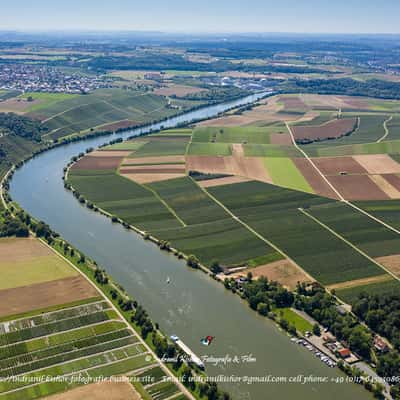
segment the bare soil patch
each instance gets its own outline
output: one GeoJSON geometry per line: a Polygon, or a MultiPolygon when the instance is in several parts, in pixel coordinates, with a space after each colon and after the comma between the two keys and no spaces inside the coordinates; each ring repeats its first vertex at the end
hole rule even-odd
{"type": "Polygon", "coordinates": [[[306,158],[293,158],[292,160],[310,185],[315,193],[322,196],[334,199],[338,199],[337,195],[324,179],[321,176],[306,158]]]}
{"type": "Polygon", "coordinates": [[[54,254],[49,248],[45,246],[39,241],[33,238],[21,238],[17,239],[13,238],[3,238],[0,242],[0,264],[8,263],[10,262],[17,263],[29,261],[33,258],[39,257],[54,256],[54,254]]]}
{"type": "Polygon", "coordinates": [[[290,134],[286,134],[272,133],[270,136],[270,138],[271,144],[286,145],[293,145],[292,140],[290,134]]]}
{"type": "Polygon", "coordinates": [[[262,276],[266,277],[270,280],[276,281],[280,283],[284,286],[291,290],[295,289],[297,282],[309,282],[314,281],[296,265],[285,259],[245,270],[240,273],[230,275],[233,276],[246,276],[247,272],[251,272],[253,274],[253,278],[257,279],[262,276]]]}
{"type": "Polygon", "coordinates": [[[47,398],[49,400],[140,400],[141,398],[129,382],[100,382],[81,386],[63,393],[54,395],[47,398]]]}
{"type": "Polygon", "coordinates": [[[303,110],[303,109],[307,108],[307,105],[297,96],[292,96],[288,97],[284,96],[280,96],[279,98],[279,102],[282,102],[284,105],[284,109],[296,110],[299,109],[303,110]]]}
{"type": "Polygon", "coordinates": [[[207,89],[203,88],[184,85],[177,85],[173,84],[163,88],[157,89],[153,92],[159,95],[169,96],[174,95],[178,97],[183,97],[189,94],[192,94],[207,91],[207,89]]]}
{"type": "Polygon", "coordinates": [[[360,165],[366,169],[369,174],[393,174],[400,173],[400,164],[398,163],[387,154],[373,154],[369,155],[358,155],[352,156],[360,165]]]}
{"type": "Polygon", "coordinates": [[[72,166],[72,169],[83,170],[105,170],[107,169],[114,170],[118,168],[124,157],[116,157],[108,156],[104,157],[96,156],[85,156],[72,166]]]}
{"type": "Polygon", "coordinates": [[[81,276],[76,276],[67,278],[15,288],[0,290],[0,316],[12,315],[57,305],[69,303],[94,297],[100,295],[97,291],[86,279],[81,276]]]}
{"type": "Polygon", "coordinates": [[[390,197],[383,191],[372,181],[368,175],[345,175],[343,176],[329,176],[328,179],[331,183],[339,192],[345,199],[350,200],[386,200],[390,197]]]}
{"type": "Polygon", "coordinates": [[[294,134],[295,139],[300,141],[305,140],[321,140],[333,138],[339,138],[347,134],[352,131],[355,127],[357,120],[356,118],[343,118],[333,120],[321,125],[317,126],[292,126],[293,136],[294,134]]]}
{"type": "Polygon", "coordinates": [[[400,176],[393,174],[386,174],[381,176],[387,181],[394,187],[398,190],[400,191],[400,176]]]}
{"type": "Polygon", "coordinates": [[[34,101],[28,102],[27,100],[19,98],[11,98],[0,102],[0,112],[13,112],[18,114],[22,114],[28,111],[33,105],[40,104],[41,101],[38,99],[32,100],[34,101]]]}
{"type": "Polygon", "coordinates": [[[146,173],[148,174],[142,173],[131,173],[121,175],[137,183],[142,184],[161,181],[183,177],[185,176],[185,174],[177,173],[158,173],[152,172],[154,173],[146,173]]]}
{"type": "Polygon", "coordinates": [[[377,262],[381,264],[389,270],[394,274],[400,277],[400,254],[394,254],[396,255],[391,255],[387,256],[379,257],[375,259],[377,262]]]}
{"type": "Polygon", "coordinates": [[[126,160],[124,160],[122,165],[148,164],[150,165],[152,164],[173,163],[177,162],[175,163],[185,162],[185,156],[175,155],[177,156],[168,156],[150,157],[130,158],[126,160]]]}
{"type": "Polygon", "coordinates": [[[233,151],[233,155],[224,157],[214,156],[187,156],[187,171],[196,171],[208,173],[216,173],[240,176],[269,183],[273,182],[267,171],[261,158],[251,157],[245,157],[243,154],[243,150],[240,144],[232,146],[233,151]]]}
{"type": "Polygon", "coordinates": [[[343,282],[327,286],[329,290],[335,289],[335,290],[352,288],[355,287],[362,286],[370,284],[384,282],[393,279],[389,274],[384,274],[376,276],[367,278],[363,278],[355,280],[343,282]]]}
{"type": "Polygon", "coordinates": [[[382,175],[369,175],[370,177],[380,189],[386,193],[391,199],[400,199],[400,191],[398,190],[393,186],[386,180],[384,179],[382,175]]]}
{"type": "Polygon", "coordinates": [[[245,177],[237,176],[230,176],[228,177],[223,177],[214,179],[210,179],[199,181],[197,182],[200,186],[205,188],[231,184],[238,183],[246,182],[252,180],[250,179],[245,177]]]}
{"type": "Polygon", "coordinates": [[[332,175],[338,175],[344,172],[348,174],[367,174],[367,170],[360,165],[355,159],[351,157],[346,156],[344,157],[330,157],[312,158],[312,160],[318,168],[323,174],[327,176],[332,175]]]}

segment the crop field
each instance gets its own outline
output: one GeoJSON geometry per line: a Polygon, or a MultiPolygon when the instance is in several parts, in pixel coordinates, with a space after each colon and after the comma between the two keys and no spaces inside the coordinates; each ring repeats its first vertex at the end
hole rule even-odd
{"type": "Polygon", "coordinates": [[[354,130],[357,122],[356,118],[342,118],[329,121],[323,125],[301,126],[293,126],[292,130],[296,141],[301,141],[306,140],[315,141],[327,139],[339,138],[348,134],[354,130]]]}
{"type": "Polygon", "coordinates": [[[290,145],[278,145],[274,144],[266,145],[244,144],[243,147],[245,156],[250,157],[299,157],[303,157],[302,153],[295,148],[294,146],[290,145]]]}
{"type": "Polygon", "coordinates": [[[69,180],[76,189],[89,200],[111,214],[116,215],[130,223],[135,225],[142,229],[149,230],[162,226],[167,227],[179,226],[179,223],[173,215],[168,209],[151,191],[136,183],[115,173],[95,175],[78,175],[72,170],[69,176],[69,180]]]}
{"type": "Polygon", "coordinates": [[[398,115],[393,115],[391,120],[387,121],[387,128],[389,132],[387,137],[383,140],[388,141],[390,141],[398,139],[400,139],[400,115],[396,114],[398,115]]]}
{"type": "Polygon", "coordinates": [[[190,155],[202,155],[207,156],[205,155],[222,156],[228,156],[232,154],[231,145],[228,143],[212,143],[192,142],[189,147],[187,154],[190,155]]]}
{"type": "Polygon", "coordinates": [[[270,158],[265,158],[264,162],[268,172],[272,179],[272,182],[277,184],[277,185],[285,187],[310,193],[313,193],[313,190],[307,181],[298,169],[293,161],[289,158],[272,157],[270,158]]]}
{"type": "Polygon", "coordinates": [[[131,372],[156,363],[148,353],[138,338],[119,317],[107,301],[101,300],[97,297],[82,304],[66,306],[53,311],[32,313],[31,315],[15,319],[7,319],[0,323],[0,376],[4,378],[12,376],[20,376],[21,380],[3,380],[0,384],[0,397],[6,399],[34,399],[76,388],[81,381],[71,379],[79,375],[89,377],[118,375],[131,372]],[[44,382],[38,379],[42,376],[64,377],[67,379],[44,382]]]}
{"type": "Polygon", "coordinates": [[[270,240],[293,259],[298,265],[323,284],[329,284],[382,274],[381,269],[330,232],[302,213],[299,208],[312,208],[318,205],[330,203],[330,200],[299,192],[275,187],[267,184],[256,182],[243,183],[211,188],[209,190],[213,195],[239,217],[259,233],[270,240]]]}
{"type": "Polygon", "coordinates": [[[0,268],[2,276],[0,286],[0,290],[29,285],[31,284],[44,282],[76,276],[78,273],[71,268],[64,260],[53,252],[38,240],[29,238],[2,238],[0,241],[0,268]]]}
{"type": "Polygon", "coordinates": [[[251,126],[243,127],[201,127],[194,129],[192,142],[202,142],[225,143],[243,143],[266,144],[271,143],[271,134],[288,134],[285,124],[278,124],[264,127],[251,126]]]}
{"type": "MultiPolygon", "coordinates": [[[[16,102],[14,107],[19,107],[23,104],[23,112],[32,117],[40,119],[49,130],[48,137],[55,139],[73,134],[82,134],[89,130],[101,126],[105,129],[113,130],[136,125],[162,119],[176,114],[176,110],[169,107],[166,98],[155,94],[138,91],[128,91],[120,89],[101,89],[87,95],[50,94],[46,93],[28,93],[23,95],[20,103],[16,102]],[[33,97],[31,102],[26,101],[27,96],[33,97]]],[[[181,100],[179,105],[183,109],[192,107],[194,103],[181,100]]]]}
{"type": "Polygon", "coordinates": [[[177,136],[168,135],[164,136],[160,135],[161,136],[150,136],[146,137],[147,143],[140,146],[134,153],[134,157],[142,157],[176,155],[181,155],[185,154],[187,145],[189,141],[190,137],[183,135],[175,135],[177,136]]]}

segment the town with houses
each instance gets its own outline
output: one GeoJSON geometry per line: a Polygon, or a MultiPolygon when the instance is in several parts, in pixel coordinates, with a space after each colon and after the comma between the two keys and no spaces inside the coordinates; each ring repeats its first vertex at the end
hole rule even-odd
{"type": "Polygon", "coordinates": [[[14,63],[10,64],[0,64],[0,90],[15,90],[25,92],[42,92],[80,94],[85,94],[101,88],[108,88],[112,86],[112,80],[102,76],[94,75],[87,75],[75,73],[65,73],[61,70],[53,67],[40,65],[41,66],[14,63]]]}

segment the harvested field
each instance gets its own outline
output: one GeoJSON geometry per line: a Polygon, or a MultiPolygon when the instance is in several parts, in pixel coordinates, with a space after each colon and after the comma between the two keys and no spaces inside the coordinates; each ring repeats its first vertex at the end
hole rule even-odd
{"type": "Polygon", "coordinates": [[[306,158],[293,158],[292,160],[296,166],[302,174],[312,188],[315,193],[322,196],[334,199],[337,199],[337,195],[306,158]]]}
{"type": "Polygon", "coordinates": [[[249,178],[238,176],[230,176],[228,177],[224,177],[213,179],[209,179],[198,181],[199,186],[204,187],[211,187],[225,185],[244,182],[251,180],[249,178]]]}
{"type": "Polygon", "coordinates": [[[363,278],[350,281],[343,282],[327,286],[327,289],[332,290],[336,290],[347,289],[355,287],[362,286],[370,284],[385,282],[389,281],[393,279],[389,274],[383,274],[376,276],[367,278],[363,278]]]}
{"type": "Polygon", "coordinates": [[[383,175],[383,178],[391,184],[396,190],[400,191],[400,176],[393,174],[387,174],[383,175]]]}
{"type": "Polygon", "coordinates": [[[90,157],[126,157],[133,152],[129,150],[98,150],[100,151],[95,151],[90,153],[90,157]]]}
{"type": "Polygon", "coordinates": [[[293,144],[292,141],[290,134],[283,134],[271,133],[270,138],[270,140],[271,144],[286,145],[291,145],[293,144]]]}
{"type": "Polygon", "coordinates": [[[146,173],[148,174],[140,173],[135,174],[133,173],[130,173],[122,175],[126,178],[130,179],[130,180],[140,184],[144,184],[149,183],[163,181],[171,179],[180,178],[185,176],[185,174],[177,173],[146,173]]]}
{"type": "Polygon", "coordinates": [[[25,239],[21,238],[4,238],[0,240],[0,272],[1,276],[0,285],[0,289],[8,289],[18,287],[76,276],[78,273],[72,268],[60,257],[52,251],[37,239],[29,238],[25,239]]]}
{"type": "Polygon", "coordinates": [[[129,382],[109,382],[105,381],[105,382],[89,384],[70,390],[66,392],[48,397],[47,400],[140,400],[141,398],[136,392],[133,387],[129,382]]]}
{"type": "Polygon", "coordinates": [[[272,182],[271,178],[268,174],[263,162],[263,158],[249,157],[244,157],[242,153],[234,150],[234,155],[228,157],[206,156],[187,156],[187,171],[196,171],[208,173],[216,173],[230,175],[236,175],[265,182],[272,182]]]}
{"type": "Polygon", "coordinates": [[[339,138],[347,134],[353,130],[356,124],[357,120],[356,118],[343,118],[341,119],[336,119],[328,122],[322,125],[316,126],[292,126],[293,135],[297,141],[308,140],[312,141],[315,140],[321,140],[333,138],[339,138]]]}
{"type": "Polygon", "coordinates": [[[369,174],[393,174],[400,173],[400,164],[398,163],[387,154],[371,154],[369,155],[354,155],[353,157],[362,167],[366,169],[369,174]]]}
{"type": "Polygon", "coordinates": [[[285,259],[283,259],[264,265],[242,271],[241,273],[233,274],[230,276],[245,276],[247,272],[251,272],[254,280],[262,276],[266,277],[270,280],[279,282],[290,290],[294,290],[296,288],[297,282],[310,282],[315,281],[303,271],[296,265],[289,261],[285,259]]]}
{"type": "Polygon", "coordinates": [[[98,296],[99,294],[95,288],[85,279],[81,275],[73,277],[55,280],[48,282],[33,284],[32,285],[0,290],[0,317],[28,312],[33,310],[45,308],[57,305],[70,303],[98,296]]]}
{"type": "Polygon", "coordinates": [[[380,189],[386,193],[389,198],[394,199],[400,199],[400,191],[398,190],[393,186],[381,175],[371,175],[369,176],[380,189]]]}
{"type": "Polygon", "coordinates": [[[400,254],[394,254],[396,255],[391,255],[387,256],[379,257],[375,259],[376,261],[384,266],[390,271],[394,274],[400,277],[400,254]]]}
{"type": "Polygon", "coordinates": [[[104,157],[96,156],[86,156],[73,165],[71,169],[80,170],[116,170],[119,166],[123,159],[123,157],[116,157],[108,156],[104,157]]]}
{"type": "Polygon", "coordinates": [[[284,104],[284,109],[288,109],[293,110],[303,109],[307,108],[307,105],[297,96],[279,96],[279,97],[278,101],[284,104]]]}
{"type": "Polygon", "coordinates": [[[328,179],[331,183],[339,192],[346,200],[385,200],[389,199],[386,193],[379,188],[370,178],[368,175],[347,175],[343,176],[329,176],[328,179]]]}
{"type": "Polygon", "coordinates": [[[184,85],[174,84],[159,89],[157,89],[153,92],[158,95],[169,96],[174,95],[178,97],[183,97],[189,94],[192,94],[207,91],[207,89],[203,88],[184,85]]]}
{"type": "Polygon", "coordinates": [[[0,102],[0,112],[13,112],[17,114],[22,114],[30,110],[33,105],[35,105],[40,104],[40,100],[36,99],[30,102],[24,99],[18,98],[12,98],[0,102]]]}
{"type": "Polygon", "coordinates": [[[334,175],[338,175],[342,172],[346,172],[348,174],[367,174],[366,169],[361,166],[354,158],[350,157],[324,157],[322,158],[313,158],[312,160],[318,168],[325,176],[334,175]]]}
{"type": "Polygon", "coordinates": [[[122,165],[126,165],[147,164],[153,164],[174,163],[178,163],[185,162],[185,156],[176,155],[174,156],[168,156],[150,157],[130,158],[126,160],[124,160],[122,165]]]}

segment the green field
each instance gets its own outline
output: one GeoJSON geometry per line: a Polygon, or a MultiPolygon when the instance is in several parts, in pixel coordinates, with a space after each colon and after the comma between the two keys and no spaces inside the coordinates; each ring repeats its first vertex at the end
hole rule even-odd
{"type": "Polygon", "coordinates": [[[176,136],[157,136],[149,136],[150,140],[138,148],[133,155],[133,157],[148,157],[158,156],[181,155],[185,154],[187,145],[189,141],[190,137],[182,135],[176,136]]]}
{"type": "Polygon", "coordinates": [[[270,144],[270,133],[288,133],[286,126],[283,124],[277,124],[264,127],[251,126],[243,127],[199,127],[194,130],[193,135],[193,142],[233,143],[270,144]]]}
{"type": "Polygon", "coordinates": [[[188,155],[200,155],[207,156],[205,155],[214,156],[231,156],[232,152],[230,144],[226,143],[208,143],[192,142],[188,149],[188,155]]]}
{"type": "Polygon", "coordinates": [[[303,214],[297,209],[300,207],[307,208],[333,202],[327,199],[296,191],[289,190],[258,182],[243,183],[210,188],[209,191],[239,217],[262,235],[267,238],[284,251],[305,270],[322,283],[329,284],[382,274],[382,270],[331,233],[303,214]]]}
{"type": "Polygon", "coordinates": [[[391,120],[387,122],[387,128],[389,132],[388,136],[383,140],[387,141],[390,141],[398,139],[400,139],[400,115],[394,115],[391,120]]]}
{"type": "Polygon", "coordinates": [[[281,308],[273,310],[275,311],[280,317],[286,319],[290,325],[294,325],[295,326],[297,331],[301,332],[303,334],[307,331],[311,332],[312,330],[312,324],[294,311],[292,309],[288,308],[281,308]]]}
{"type": "Polygon", "coordinates": [[[2,238],[0,241],[0,253],[6,254],[12,250],[18,252],[15,257],[0,257],[0,269],[2,276],[0,283],[0,290],[18,287],[70,277],[78,274],[75,270],[60,257],[47,248],[36,239],[8,238],[2,238]],[[30,250],[25,251],[27,244],[30,250]]]}
{"type": "Polygon", "coordinates": [[[115,173],[100,175],[92,175],[97,171],[87,171],[88,175],[81,175],[82,171],[77,170],[77,174],[72,169],[69,178],[70,183],[83,195],[98,206],[106,211],[123,219],[129,223],[146,230],[151,230],[155,228],[180,226],[179,222],[168,209],[151,191],[136,183],[115,173]]]}
{"type": "Polygon", "coordinates": [[[337,290],[336,294],[347,303],[351,304],[359,299],[359,293],[365,292],[371,295],[383,295],[387,296],[394,295],[398,294],[400,290],[400,282],[394,279],[385,282],[375,283],[359,286],[347,289],[337,290]]]}
{"type": "MultiPolygon", "coordinates": [[[[110,123],[128,119],[132,121],[132,125],[148,123],[175,115],[177,111],[169,106],[166,98],[148,92],[118,89],[100,89],[86,95],[77,95],[34,93],[27,94],[39,99],[39,103],[33,104],[27,115],[45,120],[44,124],[49,130],[48,137],[55,139],[73,134],[86,133],[89,129],[110,123]]],[[[180,106],[182,111],[203,103],[186,102],[182,100],[180,106]]]]}
{"type": "Polygon", "coordinates": [[[131,151],[137,150],[142,146],[148,142],[144,141],[141,141],[137,140],[139,141],[125,141],[121,143],[117,143],[103,147],[101,150],[116,150],[114,151],[121,150],[133,150],[131,151]]]}
{"type": "Polygon", "coordinates": [[[79,97],[79,95],[62,93],[56,93],[34,92],[27,92],[18,97],[26,99],[30,96],[33,100],[31,107],[26,112],[35,112],[41,110],[49,109],[57,104],[57,103],[70,100],[79,97]]]}
{"type": "Polygon", "coordinates": [[[293,146],[278,145],[272,144],[268,145],[252,144],[244,144],[243,147],[244,151],[244,155],[250,157],[303,157],[303,154],[299,151],[293,146]]]}
{"type": "Polygon", "coordinates": [[[270,158],[264,158],[264,163],[266,167],[268,172],[271,177],[274,184],[288,188],[296,190],[305,191],[303,192],[313,193],[312,188],[297,168],[293,161],[289,158],[272,157],[270,158]]]}

